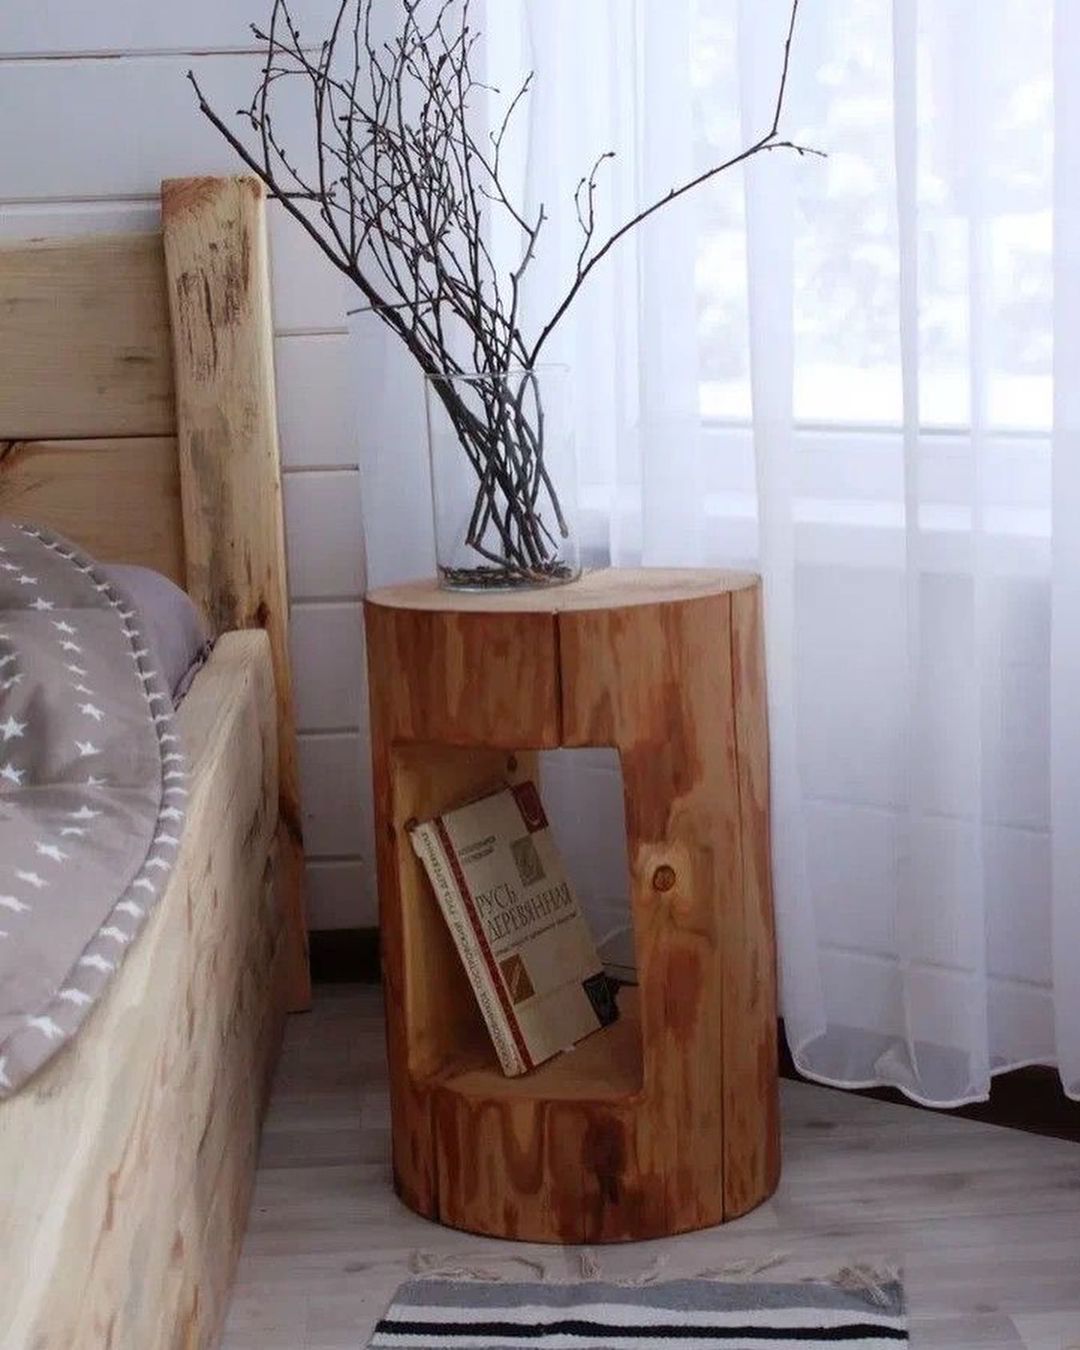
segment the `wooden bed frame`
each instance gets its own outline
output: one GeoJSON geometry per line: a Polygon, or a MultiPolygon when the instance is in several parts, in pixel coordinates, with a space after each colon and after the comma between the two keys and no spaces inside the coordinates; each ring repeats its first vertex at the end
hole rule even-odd
{"type": "Polygon", "coordinates": [[[48,524],[100,559],[153,566],[186,587],[224,637],[180,712],[194,766],[189,819],[177,872],[110,989],[75,1040],[0,1110],[0,1186],[14,1188],[0,1212],[0,1342],[46,1350],[74,1345],[136,1350],[216,1344],[246,1217],[262,1112],[285,1011],[308,1007],[310,996],[302,892],[303,860],[287,634],[287,594],[275,406],[264,192],[257,180],[203,178],[163,183],[161,233],[18,243],[0,248],[0,514],[48,524]],[[24,1257],[37,1243],[60,1268],[30,1270],[24,1257]],[[9,1147],[19,1140],[33,1151],[15,1164],[9,1147]],[[80,1154],[78,1167],[57,1162],[66,1152],[80,1154]]]}

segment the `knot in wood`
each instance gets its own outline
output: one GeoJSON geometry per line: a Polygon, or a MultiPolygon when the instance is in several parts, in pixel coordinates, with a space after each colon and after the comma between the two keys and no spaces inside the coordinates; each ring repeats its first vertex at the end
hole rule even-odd
{"type": "Polygon", "coordinates": [[[655,869],[652,879],[653,889],[662,893],[671,890],[676,882],[676,872],[669,864],[662,864],[655,869]]]}

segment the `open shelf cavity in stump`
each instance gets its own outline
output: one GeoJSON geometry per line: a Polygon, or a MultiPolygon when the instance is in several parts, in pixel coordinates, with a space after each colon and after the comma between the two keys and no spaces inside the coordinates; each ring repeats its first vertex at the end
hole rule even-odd
{"type": "Polygon", "coordinates": [[[596,571],[566,589],[461,596],[424,582],[375,591],[365,602],[395,1185],[405,1204],[425,1216],[471,1232],[536,1241],[597,1242],[651,1238],[717,1224],[752,1209],[774,1191],[779,1172],[774,939],[769,868],[768,775],[760,584],[753,575],[713,571],[644,569],[596,571]],[[541,749],[615,746],[623,771],[633,927],[639,987],[620,991],[620,1021],[527,1076],[503,1078],[441,914],[404,828],[507,782],[535,776],[541,749]]]}

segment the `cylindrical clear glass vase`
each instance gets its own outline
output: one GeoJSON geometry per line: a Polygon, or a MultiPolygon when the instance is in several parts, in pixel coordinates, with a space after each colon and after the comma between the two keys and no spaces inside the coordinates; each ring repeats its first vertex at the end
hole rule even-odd
{"type": "Polygon", "coordinates": [[[541,587],[573,582],[581,573],[577,532],[577,465],[570,413],[568,372],[564,366],[548,366],[495,373],[482,372],[429,376],[425,384],[437,568],[441,584],[450,590],[481,590],[541,587]]]}

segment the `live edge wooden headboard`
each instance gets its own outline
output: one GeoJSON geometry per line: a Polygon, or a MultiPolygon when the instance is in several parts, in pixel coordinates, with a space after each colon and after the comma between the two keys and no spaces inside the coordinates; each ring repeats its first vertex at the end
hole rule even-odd
{"type": "Polygon", "coordinates": [[[269,635],[277,684],[281,790],[278,859],[289,938],[288,1004],[292,1010],[309,1006],[310,996],[302,893],[303,857],[287,631],[288,615],[263,185],[250,177],[167,180],[162,186],[161,233],[21,242],[0,248],[0,514],[50,525],[100,559],[149,565],[177,580],[204,607],[216,631],[261,626],[269,635]]]}

